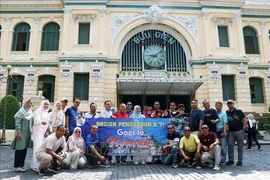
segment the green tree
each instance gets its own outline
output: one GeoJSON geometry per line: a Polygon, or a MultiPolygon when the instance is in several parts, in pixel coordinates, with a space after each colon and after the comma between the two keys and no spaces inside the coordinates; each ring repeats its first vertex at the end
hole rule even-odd
{"type": "Polygon", "coordinates": [[[5,102],[7,102],[6,118],[6,129],[15,129],[15,121],[14,116],[20,108],[20,105],[18,101],[15,96],[9,95],[1,99],[0,104],[0,128],[4,127],[3,126],[3,123],[5,111],[5,102]],[[7,97],[7,101],[6,100],[7,97]]]}

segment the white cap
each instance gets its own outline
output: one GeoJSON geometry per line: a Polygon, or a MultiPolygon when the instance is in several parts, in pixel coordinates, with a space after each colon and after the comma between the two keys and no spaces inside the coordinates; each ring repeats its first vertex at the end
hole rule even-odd
{"type": "Polygon", "coordinates": [[[68,102],[68,99],[65,97],[64,96],[61,100],[61,102],[66,101],[68,102]]]}

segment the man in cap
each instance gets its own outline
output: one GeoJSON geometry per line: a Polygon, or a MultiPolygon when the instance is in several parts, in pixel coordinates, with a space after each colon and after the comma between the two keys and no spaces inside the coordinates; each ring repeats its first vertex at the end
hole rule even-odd
{"type": "Polygon", "coordinates": [[[63,97],[61,100],[62,110],[64,114],[66,110],[66,108],[68,101],[66,97],[63,97]]]}
{"type": "Polygon", "coordinates": [[[226,165],[230,165],[234,164],[234,147],[235,141],[237,142],[238,150],[238,161],[236,165],[241,167],[243,158],[244,137],[244,133],[247,126],[247,120],[245,115],[242,110],[236,108],[235,106],[235,102],[231,99],[230,98],[227,102],[227,105],[229,109],[226,112],[228,118],[229,136],[229,160],[226,164],[226,165]]]}

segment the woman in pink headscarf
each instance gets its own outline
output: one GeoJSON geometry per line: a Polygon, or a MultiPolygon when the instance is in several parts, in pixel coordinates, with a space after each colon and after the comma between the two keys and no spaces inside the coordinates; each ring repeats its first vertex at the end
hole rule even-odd
{"type": "Polygon", "coordinates": [[[37,171],[38,165],[36,159],[36,154],[35,156],[36,151],[41,145],[43,141],[45,138],[45,132],[49,129],[50,117],[48,112],[49,110],[49,105],[50,105],[48,100],[43,100],[40,105],[40,106],[34,113],[34,120],[32,124],[33,125],[32,130],[31,139],[33,142],[33,154],[31,164],[31,168],[36,171],[37,171]]]}
{"type": "Polygon", "coordinates": [[[86,159],[84,155],[85,149],[85,143],[83,138],[82,137],[82,132],[80,127],[76,127],[73,132],[73,133],[69,138],[67,143],[68,147],[68,157],[66,161],[67,164],[71,170],[75,170],[79,165],[79,167],[83,167],[86,163],[86,159]]]}

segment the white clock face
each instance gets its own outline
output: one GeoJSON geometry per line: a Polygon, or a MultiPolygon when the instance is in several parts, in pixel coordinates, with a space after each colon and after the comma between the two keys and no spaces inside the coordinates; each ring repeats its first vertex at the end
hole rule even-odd
{"type": "Polygon", "coordinates": [[[161,66],[165,64],[166,60],[166,53],[162,46],[154,45],[149,45],[144,51],[143,57],[145,62],[148,66],[156,68],[161,66]]]}

